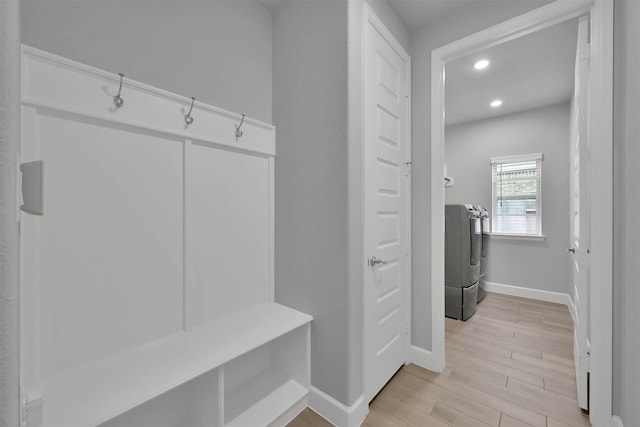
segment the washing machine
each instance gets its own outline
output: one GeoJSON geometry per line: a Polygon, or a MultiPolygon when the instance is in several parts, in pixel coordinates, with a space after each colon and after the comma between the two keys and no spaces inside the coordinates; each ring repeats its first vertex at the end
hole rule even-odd
{"type": "Polygon", "coordinates": [[[446,204],[445,209],[445,316],[466,321],[475,313],[479,283],[482,236],[481,213],[473,204],[446,204]]]}

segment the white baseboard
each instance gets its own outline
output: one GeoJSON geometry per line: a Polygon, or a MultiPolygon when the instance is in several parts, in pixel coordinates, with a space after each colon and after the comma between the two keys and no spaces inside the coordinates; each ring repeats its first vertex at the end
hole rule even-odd
{"type": "Polygon", "coordinates": [[[344,405],[325,393],[311,385],[309,397],[309,407],[328,421],[335,426],[340,427],[357,427],[361,425],[368,413],[368,406],[365,402],[364,395],[360,396],[353,405],[349,406],[344,405]]]}
{"type": "Polygon", "coordinates": [[[409,350],[409,355],[408,362],[413,363],[419,366],[434,372],[442,373],[444,366],[444,364],[437,360],[433,354],[432,351],[417,347],[412,345],[409,350]]]}
{"type": "Polygon", "coordinates": [[[270,427],[275,426],[285,426],[298,416],[308,405],[308,396],[299,401],[282,414],[274,421],[269,425],[270,427]]]}
{"type": "Polygon", "coordinates": [[[612,421],[611,426],[614,427],[624,427],[623,424],[623,423],[620,417],[614,415],[613,417],[612,415],[612,421]]]}
{"type": "Polygon", "coordinates": [[[565,305],[569,307],[572,302],[569,294],[536,289],[490,282],[487,282],[485,287],[486,291],[533,299],[565,305]]]}
{"type": "Polygon", "coordinates": [[[571,317],[573,321],[574,326],[576,325],[577,313],[577,309],[573,300],[570,296],[568,299],[568,307],[571,317]]]}

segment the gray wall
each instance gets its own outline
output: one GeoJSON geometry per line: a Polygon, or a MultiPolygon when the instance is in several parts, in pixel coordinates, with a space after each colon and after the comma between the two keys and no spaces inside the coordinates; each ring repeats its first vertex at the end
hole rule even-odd
{"type": "Polygon", "coordinates": [[[17,170],[16,157],[20,150],[20,95],[19,0],[6,0],[0,2],[0,237],[0,410],[0,427],[13,427],[19,425],[20,403],[19,393],[20,339],[20,298],[19,279],[20,275],[19,250],[19,226],[16,220],[16,210],[20,202],[16,192],[16,174],[17,170]]]}
{"type": "Polygon", "coordinates": [[[537,8],[552,1],[540,0],[502,1],[489,0],[473,3],[456,13],[412,33],[412,122],[412,297],[412,344],[427,349],[431,349],[431,296],[430,209],[430,131],[430,119],[431,51],[437,48],[537,8]]]}
{"type": "Polygon", "coordinates": [[[293,2],[285,3],[275,10],[273,29],[274,123],[277,127],[278,155],[276,161],[276,297],[278,301],[314,316],[311,333],[311,384],[346,405],[351,405],[362,393],[361,371],[353,366],[352,354],[361,355],[361,340],[351,331],[350,315],[361,315],[362,303],[350,303],[348,272],[347,139],[347,1],[315,2],[293,2]]]}
{"type": "Polygon", "coordinates": [[[640,252],[640,223],[637,216],[640,211],[640,174],[638,166],[640,162],[640,82],[640,51],[637,44],[640,39],[640,2],[633,0],[625,1],[615,0],[614,101],[614,280],[613,383],[613,413],[620,416],[625,426],[640,426],[640,367],[638,363],[640,352],[640,335],[637,330],[640,323],[640,311],[638,307],[640,292],[637,266],[640,252]]]}
{"type": "Polygon", "coordinates": [[[448,167],[448,175],[455,177],[455,185],[445,189],[446,203],[468,203],[485,205],[491,211],[491,173],[490,158],[541,152],[545,155],[542,164],[542,232],[546,236],[544,241],[492,237],[489,242],[490,256],[487,280],[491,282],[570,294],[571,271],[566,249],[570,241],[570,188],[569,153],[570,103],[559,104],[490,119],[447,127],[445,131],[445,157],[448,167]]]}
{"type": "MultiPolygon", "coordinates": [[[[292,1],[274,8],[273,68],[274,86],[274,123],[277,127],[278,153],[276,161],[276,300],[315,316],[312,324],[311,379],[312,385],[349,407],[362,395],[362,308],[362,267],[364,262],[362,248],[362,3],[347,1],[303,2],[292,1]]],[[[403,46],[409,46],[409,34],[385,0],[367,0],[373,10],[388,27],[403,46]]]]}
{"type": "Polygon", "coordinates": [[[75,1],[23,0],[22,4],[21,21],[23,43],[115,73],[122,72],[128,77],[187,97],[194,96],[200,101],[271,123],[272,118],[272,22],[270,13],[260,4],[253,0],[236,1],[232,0],[199,1],[143,0],[113,1],[109,0],[75,1]]]}

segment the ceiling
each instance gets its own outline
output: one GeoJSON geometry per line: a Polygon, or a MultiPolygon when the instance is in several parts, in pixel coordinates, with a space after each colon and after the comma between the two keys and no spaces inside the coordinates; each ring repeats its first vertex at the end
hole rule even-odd
{"type": "Polygon", "coordinates": [[[530,3],[532,8],[538,7],[543,4],[554,0],[386,0],[411,33],[427,25],[438,21],[463,9],[471,6],[486,7],[500,7],[506,3],[530,3]]]}
{"type": "MultiPolygon", "coordinates": [[[[551,27],[489,49],[479,54],[474,54],[446,64],[445,113],[445,126],[498,116],[569,101],[573,93],[575,52],[577,39],[577,18],[551,27]],[[473,69],[473,65],[480,57],[491,60],[489,67],[480,72],[473,69]],[[504,102],[500,108],[490,108],[489,103],[497,97],[504,102]]],[[[411,33],[425,26],[448,17],[473,4],[497,7],[502,0],[386,0],[411,33]]],[[[272,10],[289,0],[258,0],[272,10]]],[[[528,0],[507,0],[512,1],[532,1],[528,0]]]]}
{"type": "MultiPolygon", "coordinates": [[[[446,125],[456,124],[498,116],[568,101],[573,93],[575,53],[577,40],[577,20],[572,20],[495,47],[481,53],[472,55],[446,64],[446,76],[445,101],[446,125]],[[481,73],[473,69],[473,65],[480,57],[491,60],[490,66],[481,73]],[[494,109],[489,106],[490,101],[497,98],[502,99],[503,103],[501,107],[494,109]]],[[[416,30],[455,14],[466,7],[480,3],[487,6],[495,6],[500,1],[488,0],[387,0],[411,34],[415,34],[416,30]]],[[[508,0],[513,1],[530,1],[526,0],[508,0]]]]}
{"type": "Polygon", "coordinates": [[[451,125],[493,117],[569,101],[574,91],[574,73],[577,37],[577,18],[536,32],[478,53],[445,64],[445,125],[451,125]],[[491,63],[486,69],[479,71],[474,69],[473,64],[480,59],[488,59],[491,63]],[[504,101],[501,107],[493,108],[488,104],[496,98],[504,101]]]}
{"type": "Polygon", "coordinates": [[[391,7],[400,18],[408,30],[412,32],[422,27],[438,20],[468,5],[482,0],[387,0],[391,7]]]}

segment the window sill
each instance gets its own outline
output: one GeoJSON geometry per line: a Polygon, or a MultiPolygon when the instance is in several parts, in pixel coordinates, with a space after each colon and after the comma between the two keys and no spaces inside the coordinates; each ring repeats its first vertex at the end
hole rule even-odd
{"type": "Polygon", "coordinates": [[[491,238],[503,239],[524,240],[529,240],[542,241],[546,239],[545,235],[520,234],[514,234],[492,233],[488,233],[491,238]]]}

